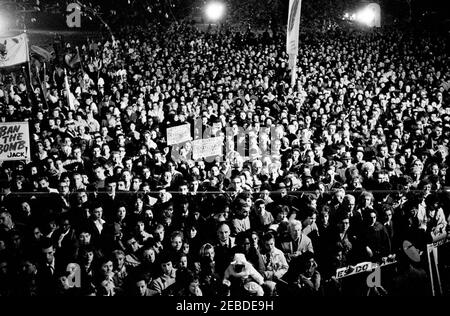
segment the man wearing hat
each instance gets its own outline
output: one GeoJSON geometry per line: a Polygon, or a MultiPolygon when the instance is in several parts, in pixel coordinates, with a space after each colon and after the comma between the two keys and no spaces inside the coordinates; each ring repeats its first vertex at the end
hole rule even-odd
{"type": "Polygon", "coordinates": [[[353,167],[352,161],[352,157],[350,152],[344,152],[341,156],[342,166],[336,169],[336,179],[341,183],[346,183],[347,181],[347,170],[352,167],[353,167]]]}

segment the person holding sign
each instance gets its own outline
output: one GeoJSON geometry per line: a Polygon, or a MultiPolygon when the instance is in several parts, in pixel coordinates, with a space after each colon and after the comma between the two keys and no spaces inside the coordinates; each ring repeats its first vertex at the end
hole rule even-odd
{"type": "Polygon", "coordinates": [[[421,252],[409,241],[404,241],[398,259],[398,266],[400,274],[394,279],[394,284],[392,292],[392,295],[397,296],[431,296],[430,282],[426,272],[421,266],[421,252]]]}

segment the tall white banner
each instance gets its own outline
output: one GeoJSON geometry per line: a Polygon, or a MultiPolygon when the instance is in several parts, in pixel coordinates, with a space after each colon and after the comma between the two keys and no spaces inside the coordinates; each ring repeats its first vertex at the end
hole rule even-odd
{"type": "Polygon", "coordinates": [[[372,16],[372,18],[369,22],[368,20],[368,25],[371,27],[381,27],[381,8],[379,4],[377,3],[370,3],[366,8],[366,12],[370,12],[370,16],[372,16]]]}
{"type": "Polygon", "coordinates": [[[31,161],[30,145],[30,141],[29,130],[28,122],[12,122],[10,123],[0,123],[0,161],[11,161],[24,160],[31,161]]]}
{"type": "Polygon", "coordinates": [[[6,37],[0,38],[0,68],[15,66],[24,63],[29,62],[29,55],[28,40],[27,36],[24,32],[23,34],[13,37],[6,37]]]}
{"type": "Polygon", "coordinates": [[[300,15],[301,17],[301,0],[290,0],[289,9],[289,13],[287,27],[287,53],[290,55],[298,55],[299,39],[300,15]]]}

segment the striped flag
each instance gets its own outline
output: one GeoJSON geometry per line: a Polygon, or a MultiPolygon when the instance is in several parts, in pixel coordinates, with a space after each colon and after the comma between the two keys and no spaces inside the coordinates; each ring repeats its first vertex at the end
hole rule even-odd
{"type": "Polygon", "coordinates": [[[38,46],[34,45],[33,44],[30,48],[33,53],[41,59],[45,61],[51,61],[54,57],[54,55],[50,51],[38,46]]]}

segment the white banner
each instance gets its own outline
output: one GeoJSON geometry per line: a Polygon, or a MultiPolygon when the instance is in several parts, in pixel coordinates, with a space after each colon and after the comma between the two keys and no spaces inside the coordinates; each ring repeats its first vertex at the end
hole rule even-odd
{"type": "Polygon", "coordinates": [[[379,4],[377,3],[371,3],[366,7],[365,11],[368,16],[373,17],[368,21],[367,22],[368,26],[373,27],[381,27],[381,9],[379,4]]]}
{"type": "Polygon", "coordinates": [[[28,39],[26,33],[13,37],[0,38],[0,68],[15,66],[24,63],[29,62],[29,56],[28,39]]]}
{"type": "Polygon", "coordinates": [[[380,264],[376,263],[368,262],[363,262],[358,264],[354,266],[350,266],[337,269],[335,277],[338,279],[366,272],[370,272],[378,268],[381,268],[392,265],[397,263],[396,259],[391,259],[394,261],[388,261],[380,264]]]}
{"type": "Polygon", "coordinates": [[[436,248],[440,247],[440,246],[450,242],[450,237],[445,231],[444,233],[434,236],[432,234],[433,239],[433,243],[427,245],[431,248],[436,248]]]}
{"type": "Polygon", "coordinates": [[[287,27],[287,53],[290,55],[298,55],[299,39],[300,16],[301,16],[301,0],[290,0],[289,7],[289,13],[287,27]]]}
{"type": "Polygon", "coordinates": [[[30,140],[28,122],[13,122],[11,123],[0,123],[0,161],[11,161],[24,160],[31,161],[30,146],[30,140]]]}
{"type": "Polygon", "coordinates": [[[192,142],[193,152],[193,159],[196,160],[208,157],[217,156],[222,156],[223,150],[224,141],[223,137],[214,137],[212,138],[202,139],[196,140],[192,142]]]}
{"type": "Polygon", "coordinates": [[[349,269],[349,267],[346,267],[337,269],[336,274],[336,278],[340,278],[356,274],[363,272],[367,272],[372,270],[372,267],[373,263],[369,262],[363,262],[351,267],[354,269],[349,269]]]}
{"type": "Polygon", "coordinates": [[[167,144],[168,146],[185,142],[191,140],[191,135],[190,124],[185,124],[180,126],[172,127],[167,129],[167,144]]]}

